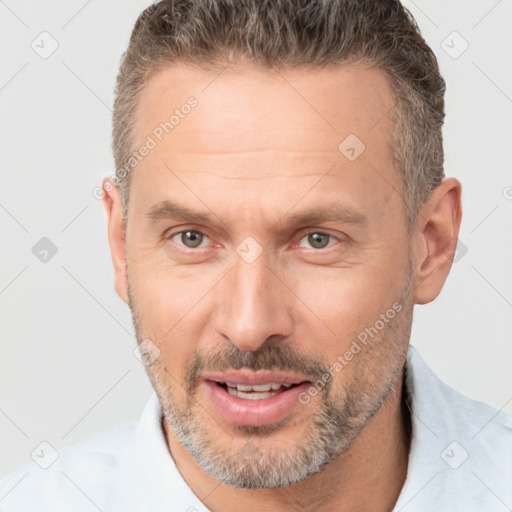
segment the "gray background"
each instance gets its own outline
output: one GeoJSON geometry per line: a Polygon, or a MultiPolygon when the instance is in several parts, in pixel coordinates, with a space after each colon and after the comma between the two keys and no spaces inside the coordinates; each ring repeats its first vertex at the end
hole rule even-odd
{"type": "MultiPolygon", "coordinates": [[[[129,309],[115,294],[103,206],[93,193],[103,177],[114,173],[110,147],[111,107],[116,70],[138,12],[148,4],[138,0],[22,1],[0,1],[1,48],[0,103],[2,121],[0,211],[1,232],[0,273],[1,348],[0,369],[0,476],[30,460],[30,454],[44,440],[57,448],[80,441],[127,421],[137,419],[151,391],[143,366],[134,356],[135,341],[129,309]],[[59,249],[43,263],[31,250],[45,236],[59,249]],[[50,49],[56,40],[59,48],[50,56],[39,54],[50,49]]],[[[444,381],[466,395],[512,413],[511,279],[512,141],[511,1],[503,0],[419,0],[403,2],[413,13],[427,41],[439,57],[441,71],[447,82],[445,139],[446,173],[463,181],[464,217],[460,237],[463,244],[441,297],[432,304],[416,308],[412,341],[423,357],[444,381]]]]}

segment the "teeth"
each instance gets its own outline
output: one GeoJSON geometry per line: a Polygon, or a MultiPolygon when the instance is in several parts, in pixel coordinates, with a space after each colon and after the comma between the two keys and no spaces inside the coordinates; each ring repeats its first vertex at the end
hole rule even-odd
{"type": "Polygon", "coordinates": [[[277,394],[277,391],[264,392],[246,392],[236,389],[229,387],[228,386],[227,390],[230,395],[240,398],[252,400],[257,400],[269,398],[277,394]]]}
{"type": "Polygon", "coordinates": [[[293,384],[285,383],[269,383],[250,386],[236,383],[226,382],[227,390],[231,395],[241,398],[253,399],[256,400],[273,396],[282,388],[289,389],[293,384]]]}
{"type": "Polygon", "coordinates": [[[250,386],[240,384],[236,384],[238,385],[236,386],[239,391],[246,391],[248,392],[252,390],[252,387],[250,386]]]}
{"type": "MultiPolygon", "coordinates": [[[[267,392],[271,390],[272,388],[272,384],[263,384],[259,385],[254,385],[249,388],[252,388],[252,391],[261,392],[267,392]]],[[[237,388],[240,390],[240,387],[237,388]]],[[[243,391],[245,391],[244,388],[243,391]]]]}

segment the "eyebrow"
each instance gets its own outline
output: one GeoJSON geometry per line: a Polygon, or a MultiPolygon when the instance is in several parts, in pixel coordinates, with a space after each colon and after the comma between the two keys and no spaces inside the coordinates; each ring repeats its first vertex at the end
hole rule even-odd
{"type": "MultiPolygon", "coordinates": [[[[331,221],[355,224],[363,224],[369,219],[363,213],[347,205],[336,202],[324,207],[316,208],[303,212],[286,215],[273,225],[275,226],[286,219],[286,224],[291,227],[308,224],[312,224],[331,221]]],[[[152,206],[145,215],[150,222],[157,222],[161,220],[182,220],[186,222],[199,223],[208,223],[212,221],[214,215],[204,212],[198,212],[169,200],[164,200],[152,206]]]]}
{"type": "Polygon", "coordinates": [[[210,221],[212,216],[210,214],[197,212],[173,202],[166,200],[152,206],[146,214],[146,217],[151,221],[156,222],[160,220],[171,219],[178,219],[190,222],[206,223],[210,221]]]}

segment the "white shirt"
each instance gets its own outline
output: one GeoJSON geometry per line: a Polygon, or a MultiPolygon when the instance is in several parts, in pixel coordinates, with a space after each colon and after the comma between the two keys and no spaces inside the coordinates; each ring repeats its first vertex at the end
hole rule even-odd
{"type": "MultiPolygon", "coordinates": [[[[504,512],[512,509],[512,417],[485,404],[462,396],[437,378],[414,348],[410,345],[406,363],[406,387],[412,407],[412,435],[407,477],[393,512],[504,512]]],[[[75,512],[96,511],[111,512],[209,512],[182,478],[168,450],[161,421],[162,410],[154,393],[137,422],[133,422],[79,444],[61,449],[58,457],[47,469],[43,469],[35,462],[20,468],[0,481],[0,511],[75,512]]],[[[40,465],[46,466],[53,460],[51,454],[38,460],[40,465]]]]}

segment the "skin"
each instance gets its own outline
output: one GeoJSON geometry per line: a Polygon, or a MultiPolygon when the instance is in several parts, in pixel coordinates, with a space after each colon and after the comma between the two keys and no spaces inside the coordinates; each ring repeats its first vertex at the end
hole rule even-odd
{"type": "Polygon", "coordinates": [[[406,477],[410,419],[403,401],[402,370],[408,348],[413,306],[433,301],[440,292],[448,274],[461,219],[460,182],[446,177],[423,207],[411,231],[407,230],[399,176],[393,166],[387,140],[392,127],[387,115],[394,104],[384,72],[354,64],[312,71],[307,69],[269,71],[241,61],[220,73],[180,64],[156,72],[146,84],[137,112],[136,139],[138,144],[192,95],[199,103],[138,165],[132,177],[127,224],[123,220],[120,193],[110,179],[104,181],[104,198],[117,294],[131,307],[138,340],[150,339],[160,353],[146,368],[167,416],[163,424],[170,452],[185,481],[211,511],[356,510],[391,511],[406,477]],[[251,369],[266,359],[295,369],[330,368],[364,329],[371,326],[396,303],[402,310],[333,377],[327,390],[294,409],[284,423],[267,430],[230,424],[217,413],[192,369],[192,360],[215,370],[223,364],[229,367],[239,355],[251,369]],[[324,459],[320,467],[308,473],[304,464],[301,479],[285,486],[248,489],[236,486],[236,476],[253,482],[276,466],[283,479],[292,474],[293,459],[308,442],[324,459]],[[292,227],[287,225],[288,215],[322,207],[338,200],[365,215],[362,224],[334,220],[292,227]],[[167,199],[213,216],[212,221],[196,223],[165,218],[152,223],[145,214],[156,204],[167,199]],[[316,446],[314,421],[322,411],[330,411],[337,441],[329,455],[316,446]],[[366,150],[352,163],[337,150],[340,143],[351,132],[364,142],[366,150]],[[250,235],[263,252],[250,264],[235,249],[250,235]],[[200,248],[188,247],[179,230],[204,233],[200,248]],[[309,232],[330,234],[323,249],[314,247],[309,232]],[[351,410],[352,426],[339,413],[351,410]],[[199,427],[195,434],[190,434],[190,425],[199,427]],[[183,444],[188,440],[197,450],[183,444]]]}

